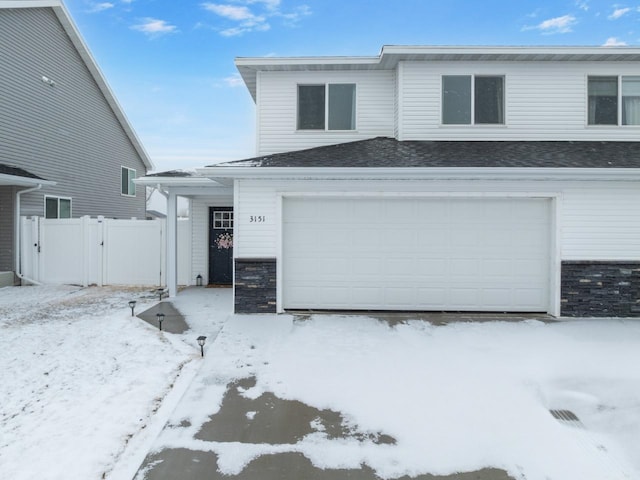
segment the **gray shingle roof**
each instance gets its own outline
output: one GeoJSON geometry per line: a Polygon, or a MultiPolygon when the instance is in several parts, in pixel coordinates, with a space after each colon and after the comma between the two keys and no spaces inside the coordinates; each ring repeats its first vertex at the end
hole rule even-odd
{"type": "Polygon", "coordinates": [[[524,141],[399,141],[392,138],[378,137],[371,139],[289,152],[212,165],[212,167],[331,167],[412,168],[447,167],[556,168],[640,168],[640,142],[524,141]]]}
{"type": "Polygon", "coordinates": [[[145,177],[166,177],[185,178],[198,176],[196,172],[184,170],[172,170],[168,171],[153,173],[148,173],[145,177]]]}
{"type": "Polygon", "coordinates": [[[4,164],[0,164],[0,174],[21,177],[30,178],[40,180],[46,180],[36,175],[21,168],[9,165],[4,164]]]}

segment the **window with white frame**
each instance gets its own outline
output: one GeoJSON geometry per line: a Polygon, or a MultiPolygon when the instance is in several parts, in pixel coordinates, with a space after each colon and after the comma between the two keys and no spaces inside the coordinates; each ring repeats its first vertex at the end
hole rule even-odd
{"type": "Polygon", "coordinates": [[[71,218],[71,198],[65,197],[45,196],[44,200],[45,204],[45,218],[52,219],[58,219],[71,218]]]}
{"type": "Polygon", "coordinates": [[[331,83],[316,85],[298,85],[297,130],[355,130],[356,124],[356,84],[347,84],[331,83]]]}
{"type": "Polygon", "coordinates": [[[442,75],[442,123],[446,125],[499,124],[504,124],[505,100],[504,88],[505,80],[503,76],[476,75],[442,75]]]}
{"type": "Polygon", "coordinates": [[[640,125],[640,76],[588,76],[588,125],[640,125]]]}
{"type": "Polygon", "coordinates": [[[122,195],[131,196],[136,196],[136,191],[135,184],[133,181],[136,177],[136,170],[131,168],[126,167],[122,166],[121,169],[121,191],[122,195]]]}

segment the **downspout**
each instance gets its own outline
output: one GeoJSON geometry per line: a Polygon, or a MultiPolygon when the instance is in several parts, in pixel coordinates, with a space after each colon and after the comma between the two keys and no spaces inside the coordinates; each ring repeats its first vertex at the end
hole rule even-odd
{"type": "Polygon", "coordinates": [[[16,270],[15,273],[20,279],[36,285],[42,285],[42,283],[34,280],[25,276],[21,273],[20,238],[20,199],[22,194],[39,190],[42,188],[42,184],[38,184],[37,186],[16,192],[15,213],[15,266],[16,270]]]}

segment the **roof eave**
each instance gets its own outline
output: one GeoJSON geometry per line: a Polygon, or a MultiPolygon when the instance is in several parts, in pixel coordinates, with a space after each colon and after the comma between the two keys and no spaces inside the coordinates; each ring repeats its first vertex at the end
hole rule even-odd
{"type": "Polygon", "coordinates": [[[227,188],[210,178],[206,177],[163,177],[159,175],[141,177],[134,179],[134,184],[146,186],[154,187],[159,185],[163,187],[200,187],[227,188]]]}
{"type": "Polygon", "coordinates": [[[0,185],[20,186],[25,187],[38,186],[36,185],[49,186],[56,185],[57,182],[53,181],[36,178],[5,174],[0,174],[0,185]]]}
{"type": "Polygon", "coordinates": [[[464,167],[445,168],[441,167],[399,168],[343,167],[339,168],[329,167],[205,167],[196,170],[199,175],[223,182],[227,179],[267,179],[356,180],[495,180],[581,180],[640,181],[640,168],[535,168],[489,167],[474,168],[464,167]]]}
{"type": "Polygon", "coordinates": [[[281,70],[285,71],[323,68],[329,70],[394,69],[401,60],[426,61],[621,61],[632,60],[636,61],[640,59],[640,48],[624,46],[580,46],[576,47],[538,46],[387,46],[382,47],[381,52],[378,56],[368,57],[363,56],[343,57],[240,57],[235,59],[235,64],[255,102],[256,94],[257,72],[265,70],[281,70]]]}

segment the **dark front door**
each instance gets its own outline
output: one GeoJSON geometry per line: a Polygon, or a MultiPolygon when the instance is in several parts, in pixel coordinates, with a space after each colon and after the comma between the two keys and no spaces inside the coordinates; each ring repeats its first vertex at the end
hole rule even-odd
{"type": "Polygon", "coordinates": [[[233,263],[233,209],[230,207],[210,207],[209,212],[209,244],[209,284],[232,285],[233,263]]]}

